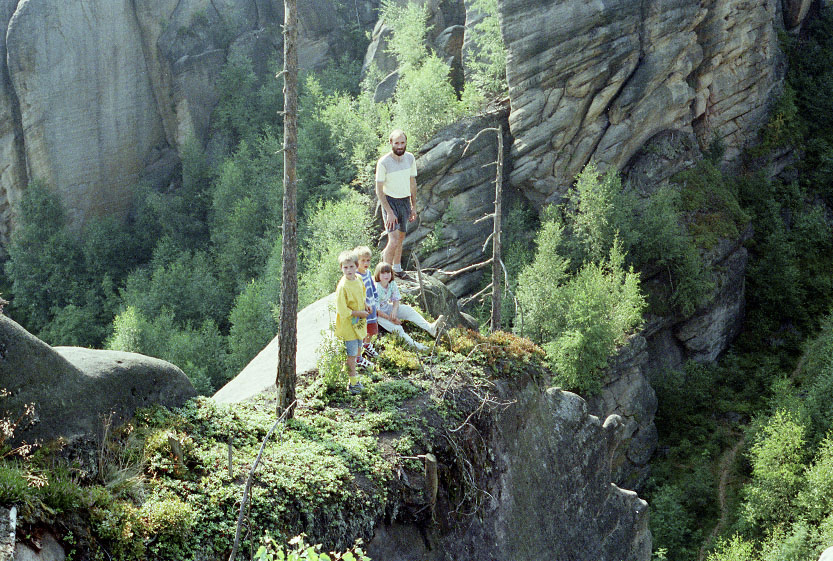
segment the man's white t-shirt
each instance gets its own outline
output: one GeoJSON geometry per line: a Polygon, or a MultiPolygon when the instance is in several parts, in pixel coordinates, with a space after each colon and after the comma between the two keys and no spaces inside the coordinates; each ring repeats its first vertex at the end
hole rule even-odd
{"type": "Polygon", "coordinates": [[[415,158],[411,152],[405,152],[398,162],[390,151],[389,153],[379,159],[377,163],[375,178],[376,182],[383,183],[383,192],[387,195],[394,198],[405,198],[410,197],[410,177],[416,177],[417,174],[415,158]]]}

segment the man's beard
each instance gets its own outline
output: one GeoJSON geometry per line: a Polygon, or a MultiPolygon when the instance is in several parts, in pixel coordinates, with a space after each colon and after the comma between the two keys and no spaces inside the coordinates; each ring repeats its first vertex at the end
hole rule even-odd
{"type": "Polygon", "coordinates": [[[404,155],[405,151],[406,151],[406,147],[402,147],[400,148],[393,148],[392,151],[395,155],[400,156],[404,155]]]}

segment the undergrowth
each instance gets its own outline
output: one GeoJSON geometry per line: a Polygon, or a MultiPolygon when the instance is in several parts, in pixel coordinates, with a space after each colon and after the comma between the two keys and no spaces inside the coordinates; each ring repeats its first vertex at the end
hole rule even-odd
{"type": "MultiPolygon", "coordinates": [[[[342,383],[327,383],[316,370],[298,379],[299,404],[294,418],[281,425],[267,443],[256,472],[242,532],[241,554],[250,559],[350,559],[367,559],[355,541],[370,538],[378,521],[400,515],[402,493],[415,493],[400,481],[402,470],[420,480],[425,454],[433,454],[448,468],[447,497],[452,516],[473,516],[486,496],[481,476],[472,468],[489,455],[483,440],[468,438],[496,403],[498,379],[516,378],[544,370],[543,350],[506,332],[488,335],[456,329],[444,334],[428,353],[416,355],[395,337],[378,342],[381,354],[376,371],[362,374],[365,391],[359,396],[349,394],[342,383]],[[325,554],[292,537],[301,535],[326,551],[344,552],[325,554]]],[[[275,422],[273,396],[263,395],[249,402],[223,406],[201,396],[174,411],[158,407],[141,410],[128,425],[105,429],[105,437],[92,454],[78,454],[74,448],[44,449],[24,457],[4,458],[0,467],[0,503],[19,505],[19,539],[46,525],[70,549],[82,553],[81,558],[133,560],[227,559],[232,548],[243,487],[262,442],[275,422]]],[[[426,505],[417,505],[406,516],[417,519],[432,516],[426,505]]]]}

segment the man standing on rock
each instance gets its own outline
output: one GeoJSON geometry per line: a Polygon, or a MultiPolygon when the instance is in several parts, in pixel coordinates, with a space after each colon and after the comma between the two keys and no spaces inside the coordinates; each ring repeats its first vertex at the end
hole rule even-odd
{"type": "Polygon", "coordinates": [[[377,163],[375,175],[377,197],[382,208],[382,215],[389,240],[383,252],[383,260],[392,265],[396,277],[405,280],[412,280],[401,267],[402,246],[406,235],[407,223],[416,220],[416,167],[414,154],[406,151],[407,137],[402,130],[396,129],[390,133],[389,142],[392,150],[380,158],[377,163]]]}

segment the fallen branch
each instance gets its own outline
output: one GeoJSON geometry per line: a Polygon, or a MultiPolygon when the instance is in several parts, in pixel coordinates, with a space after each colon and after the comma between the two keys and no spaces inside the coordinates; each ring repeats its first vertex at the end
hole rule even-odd
{"type": "Polygon", "coordinates": [[[487,265],[491,264],[492,260],[490,257],[488,260],[468,266],[458,270],[454,271],[449,271],[437,270],[437,273],[449,276],[453,276],[481,268],[487,265]]]}

